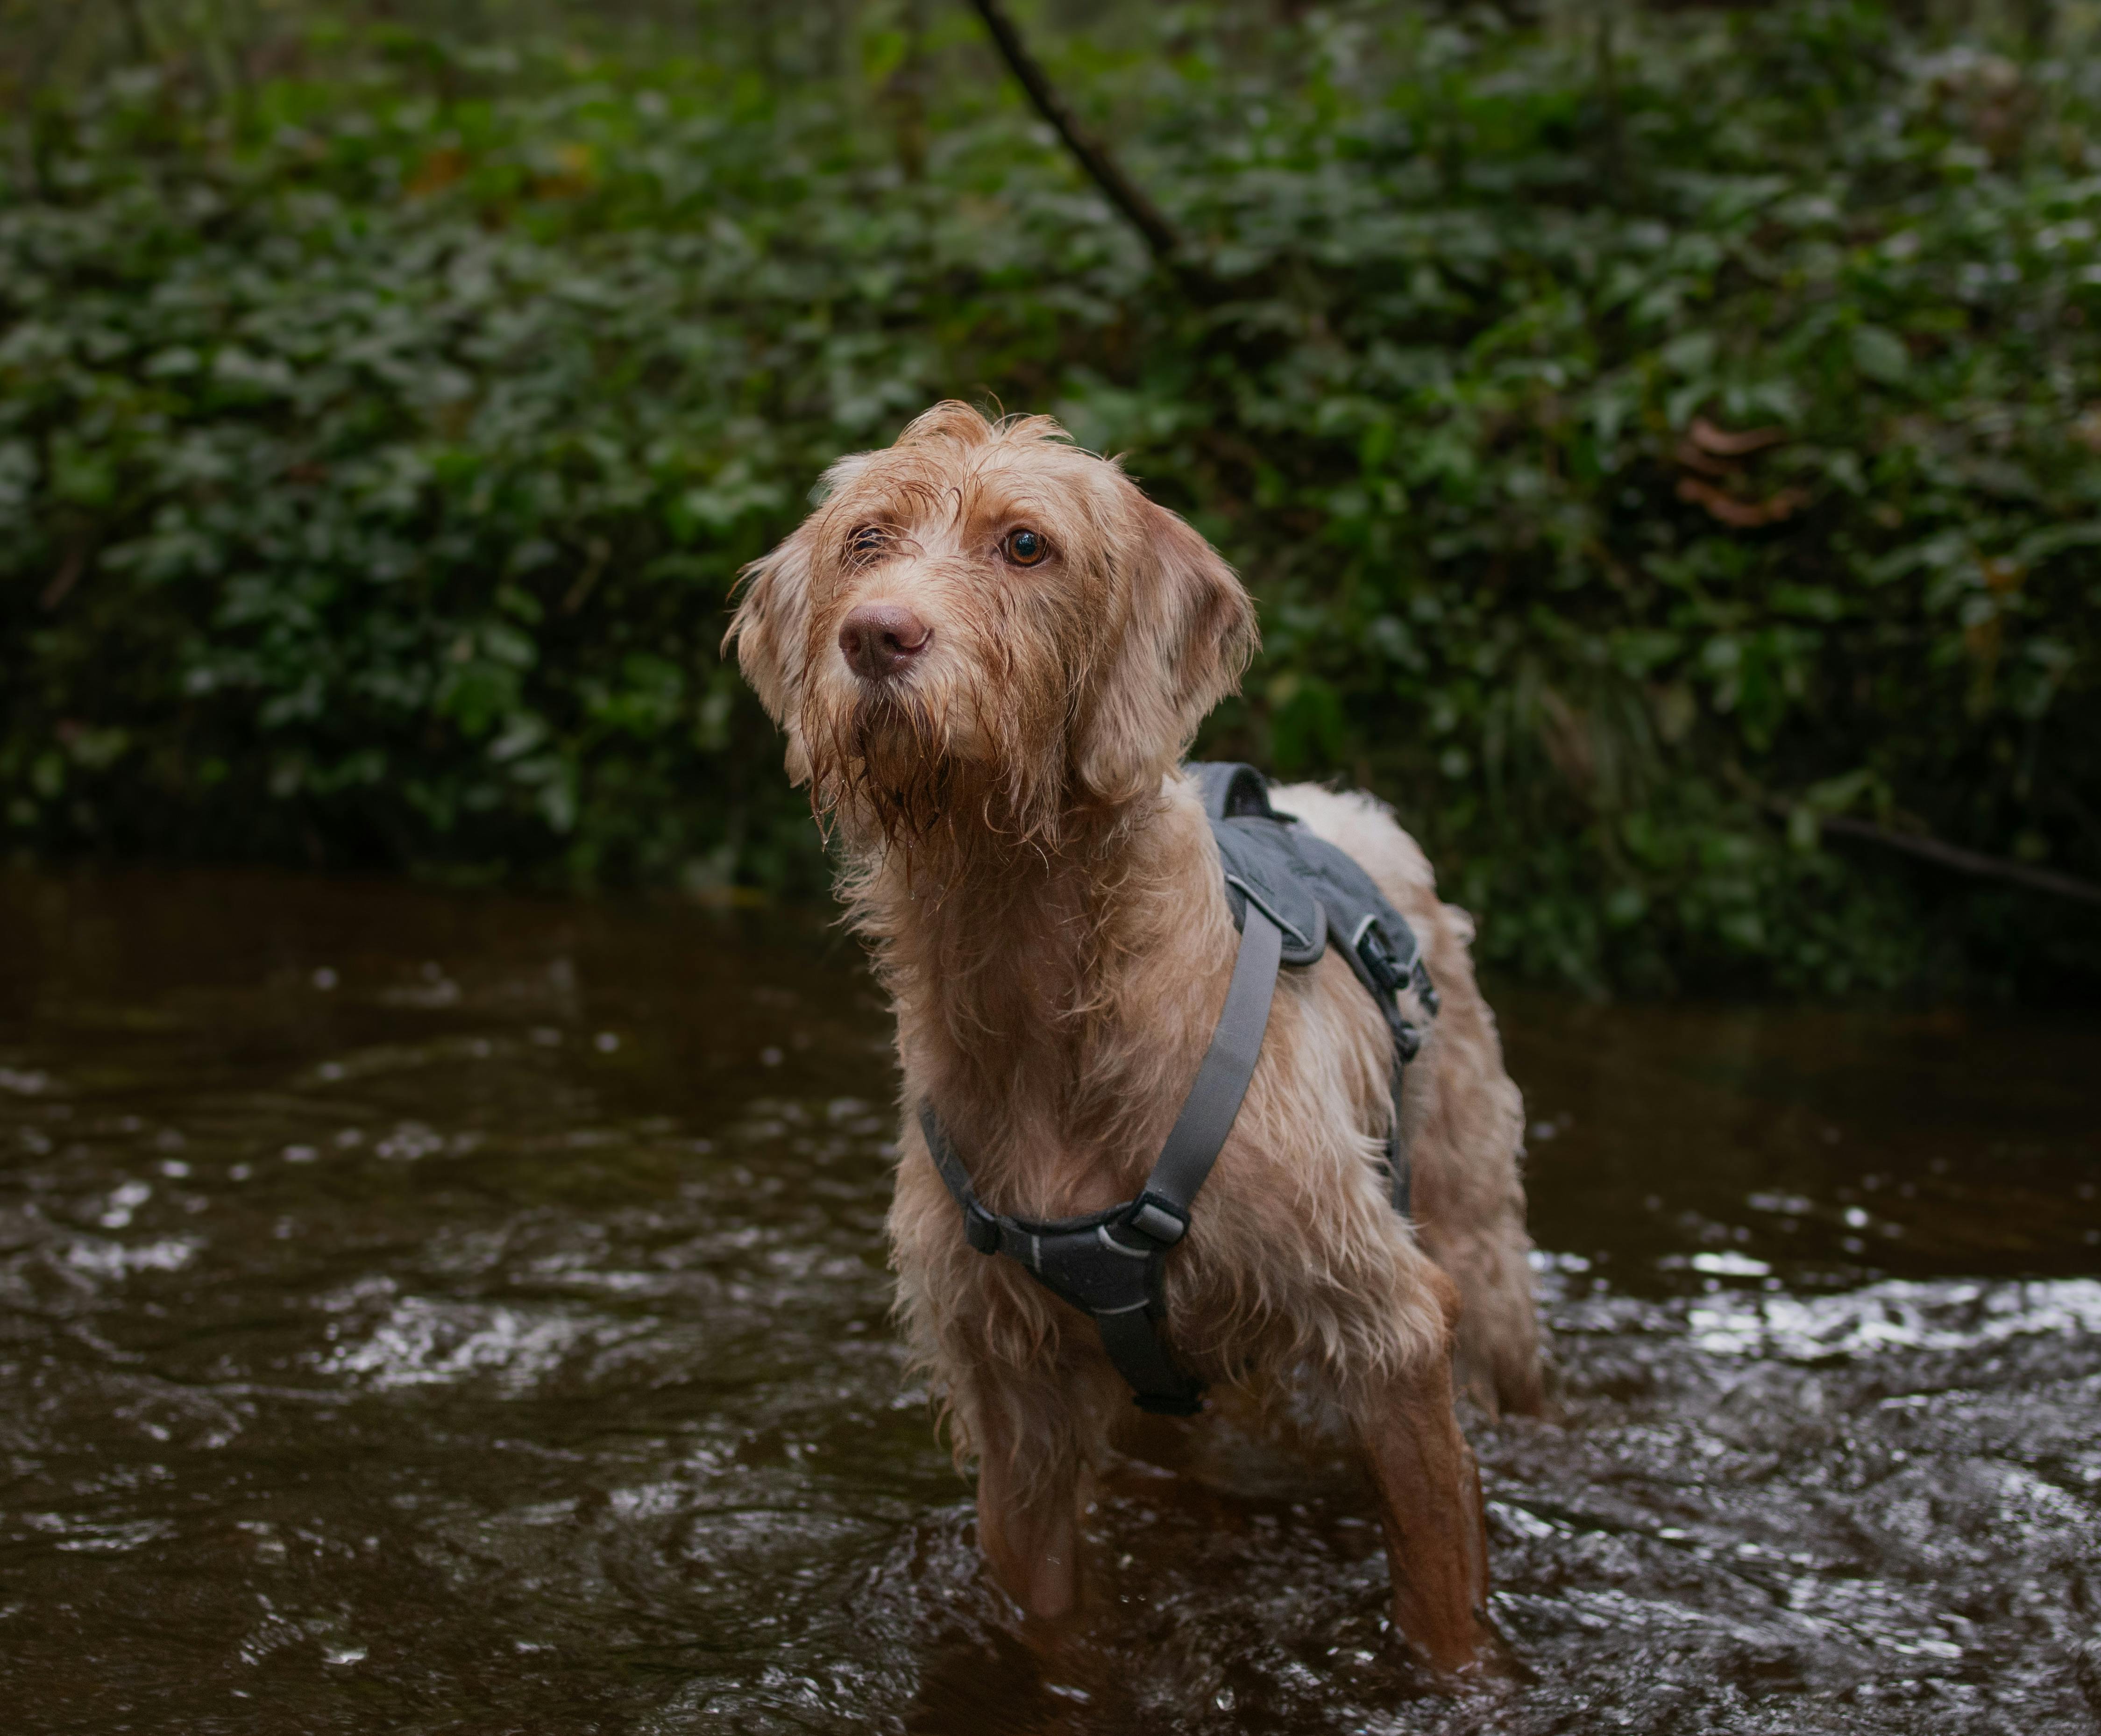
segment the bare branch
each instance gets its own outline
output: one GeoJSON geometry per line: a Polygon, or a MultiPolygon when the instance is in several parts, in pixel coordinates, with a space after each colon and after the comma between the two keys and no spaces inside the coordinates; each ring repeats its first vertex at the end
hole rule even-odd
{"type": "Polygon", "coordinates": [[[2101,905],[2101,885],[2050,870],[1967,850],[1925,835],[1900,831],[1847,815],[1819,814],[1816,821],[1824,830],[1873,842],[1958,871],[1982,878],[1996,879],[2083,902],[2101,905]]]}
{"type": "Polygon", "coordinates": [[[1049,122],[1090,177],[1144,239],[1157,257],[1184,272],[1191,269],[1180,257],[1182,243],[1175,230],[1148,196],[1127,178],[1104,145],[1082,128],[1028,46],[1000,0],[971,0],[1012,73],[1024,88],[1041,115],[1049,122]]]}

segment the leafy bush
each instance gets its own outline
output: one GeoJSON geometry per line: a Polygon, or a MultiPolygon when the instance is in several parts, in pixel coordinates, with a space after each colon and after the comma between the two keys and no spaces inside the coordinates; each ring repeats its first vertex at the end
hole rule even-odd
{"type": "Polygon", "coordinates": [[[1265,654],[1208,743],[1294,774],[1343,775],[1396,801],[1503,966],[1594,986],[1731,981],[1828,991],[1925,981],[2090,981],[2101,927],[2081,910],[1826,837],[1820,820],[1843,814],[2094,878],[2101,869],[2101,150],[2096,62],[1928,48],[1866,1],[1811,0],[1739,16],[1653,18],[1605,46],[1588,33],[1323,14],[1250,45],[1173,13],[1162,45],[1052,56],[1193,244],[1215,291],[1179,294],[999,82],[959,16],[927,42],[866,24],[854,73],[784,87],[729,56],[475,51],[399,30],[336,42],[221,102],[164,69],[133,69],[30,114],[0,214],[0,817],[21,845],[398,865],[448,875],[812,888],[823,866],[767,726],[715,653],[734,573],[793,524],[820,467],[949,394],[1051,410],[1196,520],[1245,570],[1263,603],[1265,654]]]}

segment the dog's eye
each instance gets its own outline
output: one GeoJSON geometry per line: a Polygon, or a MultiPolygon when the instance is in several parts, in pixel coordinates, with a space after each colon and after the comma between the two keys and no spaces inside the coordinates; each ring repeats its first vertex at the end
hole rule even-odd
{"type": "Polygon", "coordinates": [[[887,532],[881,526],[870,525],[858,527],[848,534],[846,544],[846,553],[849,560],[858,563],[869,561],[881,555],[887,547],[889,539],[887,532]]]}
{"type": "Polygon", "coordinates": [[[1016,565],[1030,566],[1041,562],[1048,552],[1048,544],[1040,534],[1031,529],[1024,528],[1011,532],[1005,542],[1004,551],[1007,558],[1016,565]]]}

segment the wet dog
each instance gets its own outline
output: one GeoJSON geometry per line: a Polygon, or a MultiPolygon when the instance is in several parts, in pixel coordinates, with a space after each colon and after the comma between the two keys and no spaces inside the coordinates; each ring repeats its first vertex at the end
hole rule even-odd
{"type": "MultiPolygon", "coordinates": [[[[1130,1400],[1088,1318],[1041,1289],[1016,1261],[974,1252],[910,1109],[935,1102],[992,1210],[1042,1220],[1087,1213],[1134,1197],[1188,1092],[1223,1003],[1238,943],[1211,830],[1178,760],[1205,714],[1235,686],[1257,642],[1250,597],[1199,534],[1041,417],[993,423],[949,402],[921,415],[891,448],[839,460],[805,524],[749,572],[731,631],[743,672],[787,737],[787,767],[843,846],[843,895],[894,1002],[906,1110],[890,1229],[902,1318],[978,1476],[979,1540],[999,1580],[1032,1615],[1055,1618],[1077,1600],[1081,1493],[1130,1400]]],[[[1278,804],[1356,857],[1416,930],[1444,1008],[1408,1075],[1401,1119],[1413,1167],[1413,1223],[1394,1211],[1378,1167],[1390,1117],[1391,1033],[1338,954],[1281,979],[1256,1072],[1183,1240],[1166,1260],[1166,1332],[1177,1362],[1208,1382],[1270,1391],[1311,1388],[1345,1417],[1378,1491],[1400,1631],[1433,1667],[1464,1671],[1493,1652],[1480,1479],[1453,1413],[1456,1390],[1493,1411],[1537,1410],[1541,1386],[1518,1162],[1523,1113],[1468,958],[1469,919],[1437,900],[1428,863],[1385,809],[1369,799],[1303,786],[1277,791],[1278,804]]]]}

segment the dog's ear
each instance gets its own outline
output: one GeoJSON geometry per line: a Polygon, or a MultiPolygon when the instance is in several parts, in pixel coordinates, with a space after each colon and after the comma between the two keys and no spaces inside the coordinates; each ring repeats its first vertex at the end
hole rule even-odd
{"type": "Polygon", "coordinates": [[[1119,600],[1112,600],[1112,633],[1080,706],[1074,738],[1074,763],[1079,782],[1099,800],[1119,803],[1147,793],[1187,744],[1210,708],[1236,688],[1258,641],[1254,604],[1236,575],[1201,535],[1179,516],[1139,496],[1119,600]]]}
{"type": "Polygon", "coordinates": [[[721,647],[725,656],[734,641],[740,670],[771,717],[787,735],[786,768],[792,782],[799,785],[809,777],[810,768],[799,721],[807,647],[812,554],[815,542],[815,516],[768,554],[746,567],[738,578],[741,597],[721,647]]]}

